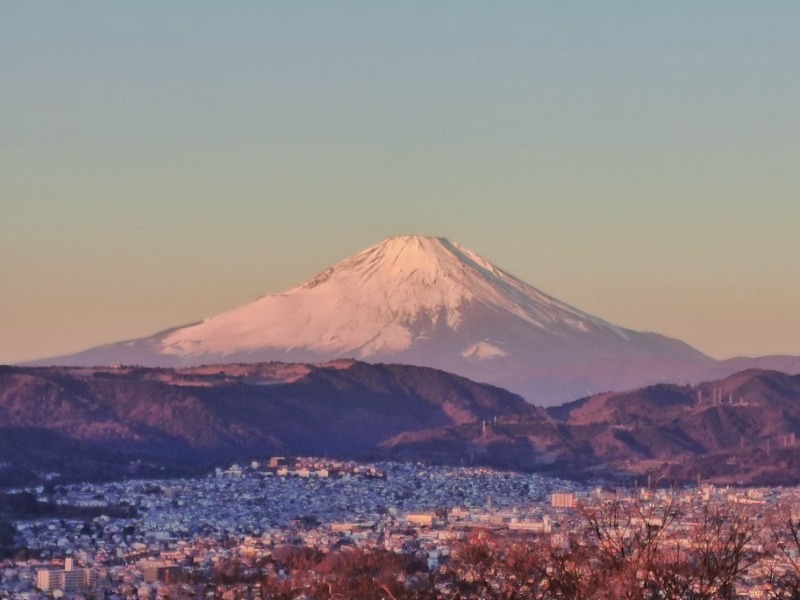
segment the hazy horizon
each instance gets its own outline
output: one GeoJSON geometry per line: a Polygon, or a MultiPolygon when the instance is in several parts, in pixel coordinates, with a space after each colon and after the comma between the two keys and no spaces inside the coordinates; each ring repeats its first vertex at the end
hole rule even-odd
{"type": "Polygon", "coordinates": [[[465,246],[547,294],[617,325],[679,338],[712,357],[800,353],[800,293],[794,259],[800,255],[800,169],[800,5],[792,2],[746,3],[420,3],[139,3],[133,5],[78,1],[67,4],[4,3],[0,8],[0,72],[5,86],[0,101],[0,276],[3,286],[0,320],[0,364],[69,353],[186,324],[295,285],[343,259],[394,234],[440,235],[465,246]]]}

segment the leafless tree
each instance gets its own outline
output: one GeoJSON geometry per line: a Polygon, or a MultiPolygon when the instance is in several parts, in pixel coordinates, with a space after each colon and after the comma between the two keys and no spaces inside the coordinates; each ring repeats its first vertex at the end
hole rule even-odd
{"type": "Polygon", "coordinates": [[[723,502],[713,502],[706,505],[701,512],[699,521],[692,531],[693,544],[685,563],[691,590],[698,600],[726,599],[735,597],[735,585],[745,571],[757,562],[759,555],[753,544],[763,525],[748,505],[723,502]]]}
{"type": "Polygon", "coordinates": [[[800,600],[800,515],[797,508],[790,503],[784,502],[775,507],[769,514],[767,519],[770,545],[765,557],[761,564],[761,571],[759,575],[764,579],[764,590],[768,599],[773,600],[800,600]]]}
{"type": "Polygon", "coordinates": [[[542,535],[531,541],[491,539],[472,546],[461,554],[460,570],[468,579],[455,590],[473,597],[494,598],[536,597],[549,599],[600,600],[721,600],[733,597],[736,583],[741,580],[742,575],[760,556],[753,543],[761,527],[746,506],[715,501],[696,511],[681,512],[675,494],[661,494],[654,500],[643,501],[637,498],[613,497],[581,507],[579,521],[571,526],[571,535],[558,534],[558,539],[566,543],[552,543],[555,538],[542,535]]]}

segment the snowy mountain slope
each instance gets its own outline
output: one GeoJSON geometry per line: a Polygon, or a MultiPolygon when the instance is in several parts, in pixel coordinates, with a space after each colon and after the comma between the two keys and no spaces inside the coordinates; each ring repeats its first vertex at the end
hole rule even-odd
{"type": "Polygon", "coordinates": [[[38,362],[42,364],[89,365],[119,362],[156,366],[194,365],[203,363],[280,360],[317,361],[349,356],[371,362],[394,362],[430,366],[507,387],[540,404],[552,404],[600,390],[639,386],[663,379],[679,370],[689,371],[713,361],[684,343],[655,334],[624,329],[576,309],[532,287],[500,269],[473,252],[443,238],[404,236],[391,238],[346,259],[308,281],[279,294],[269,294],[240,307],[198,323],[166,331],[149,338],[105,346],[70,356],[38,362]]]}
{"type": "Polygon", "coordinates": [[[214,354],[225,355],[268,348],[302,349],[340,353],[366,358],[379,354],[405,351],[441,328],[471,336],[467,324],[476,311],[492,310],[549,334],[563,337],[574,333],[594,332],[628,340],[630,333],[574,309],[542,293],[501,271],[472,252],[440,238],[403,237],[389,239],[338,264],[311,280],[281,294],[264,296],[256,301],[198,324],[175,331],[162,339],[163,353],[186,357],[214,354]]]}

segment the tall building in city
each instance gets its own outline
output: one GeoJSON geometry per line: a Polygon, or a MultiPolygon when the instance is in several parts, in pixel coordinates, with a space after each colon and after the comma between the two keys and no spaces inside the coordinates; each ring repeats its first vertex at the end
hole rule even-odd
{"type": "Polygon", "coordinates": [[[557,508],[575,508],[576,503],[575,495],[573,493],[561,492],[557,492],[552,494],[551,499],[551,503],[552,507],[557,508]]]}
{"type": "Polygon", "coordinates": [[[84,568],[75,569],[72,557],[65,560],[64,569],[41,569],[37,571],[37,588],[44,592],[60,590],[65,593],[77,593],[86,591],[92,587],[94,583],[94,574],[92,570],[84,568]]]}

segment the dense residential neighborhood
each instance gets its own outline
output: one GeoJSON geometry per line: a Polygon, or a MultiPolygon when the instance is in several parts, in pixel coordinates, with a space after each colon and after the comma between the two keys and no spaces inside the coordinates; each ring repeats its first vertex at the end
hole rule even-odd
{"type": "MultiPolygon", "coordinates": [[[[317,587],[326,581],[320,572],[345,556],[364,564],[399,556],[392,582],[405,586],[396,593],[450,590],[466,597],[488,597],[504,586],[515,585],[517,576],[503,572],[507,552],[547,548],[550,563],[592,546],[592,530],[604,532],[597,547],[604,552],[615,543],[614,560],[637,555],[644,531],[649,549],[658,541],[663,552],[700,551],[699,541],[716,518],[722,528],[742,527],[731,548],[720,542],[722,529],[715,534],[713,552],[738,551],[727,591],[716,589],[713,579],[705,582],[712,595],[694,597],[785,597],[767,594],[770,581],[792,569],[800,548],[791,548],[765,516],[800,498],[797,489],[730,489],[708,486],[678,490],[639,488],[612,490],[527,474],[466,467],[456,468],[397,463],[361,464],[327,459],[277,457],[248,465],[229,465],[198,479],[134,480],[100,484],[79,484],[15,491],[34,494],[41,500],[98,512],[92,519],[33,518],[15,521],[17,553],[1,563],[0,598],[168,598],[189,597],[252,598],[276,596],[267,590],[270,580],[293,597],[303,597],[298,578],[305,568],[317,587]],[[476,559],[488,547],[499,564],[483,573],[476,559]],[[132,511],[128,517],[108,517],[122,509],[132,511]],[[478,579],[490,586],[481,593],[478,579]]],[[[533,592],[536,562],[529,565],[528,597],[569,597],[533,592]]],[[[643,590],[657,572],[640,566],[635,574],[643,590]]],[[[600,558],[588,556],[578,568],[591,569],[600,558]]],[[[691,584],[701,593],[702,578],[691,584]]],[[[549,574],[551,593],[557,581],[549,574]]]]}
{"type": "Polygon", "coordinates": [[[537,518],[540,524],[551,492],[558,490],[583,490],[578,484],[530,475],[484,469],[431,467],[422,465],[391,463],[369,465],[322,459],[274,460],[219,469],[205,478],[161,481],[130,481],[102,484],[77,484],[56,488],[53,496],[59,504],[86,507],[134,507],[137,518],[113,519],[101,515],[88,522],[56,519],[16,522],[18,541],[34,559],[6,562],[0,583],[0,591],[11,597],[41,598],[58,588],[37,590],[37,572],[64,570],[65,559],[71,559],[72,571],[90,572],[73,586],[83,592],[100,589],[127,596],[135,589],[161,589],[165,578],[200,573],[210,578],[215,566],[230,558],[259,558],[270,555],[278,546],[298,546],[326,551],[344,545],[420,554],[431,569],[449,554],[449,544],[474,527],[495,526],[504,521],[522,525],[537,518]],[[166,568],[160,577],[144,577],[149,568],[166,568]]]}

